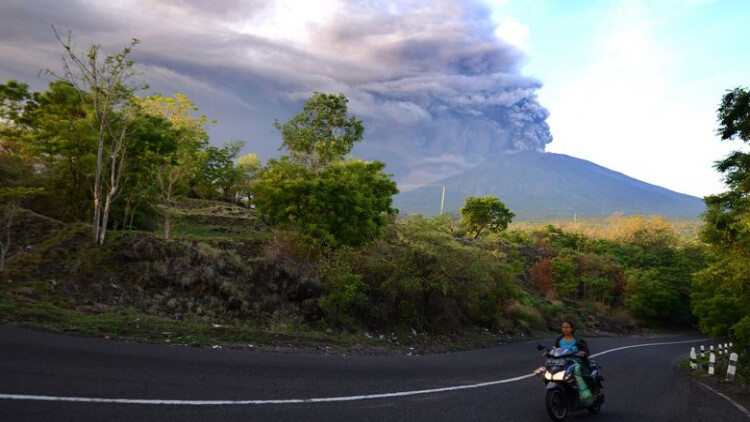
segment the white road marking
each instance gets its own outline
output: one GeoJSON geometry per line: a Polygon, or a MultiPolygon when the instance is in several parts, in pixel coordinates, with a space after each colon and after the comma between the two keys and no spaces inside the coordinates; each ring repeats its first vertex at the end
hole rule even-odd
{"type": "MultiPolygon", "coordinates": [[[[420,390],[378,394],[321,398],[265,400],[178,400],[144,399],[95,398],[35,395],[11,394],[0,394],[0,399],[13,400],[48,401],[63,402],[94,403],[126,404],[159,405],[204,406],[239,405],[293,404],[339,402],[379,399],[429,394],[478,388],[514,382],[533,377],[533,373],[522,376],[476,384],[420,390]]],[[[700,342],[702,339],[685,341],[639,344],[612,349],[591,355],[592,358],[616,351],[639,347],[657,346],[700,342]]]]}
{"type": "Polygon", "coordinates": [[[729,397],[718,391],[700,382],[696,381],[697,382],[704,387],[721,397],[725,399],[735,406],[736,407],[744,414],[750,418],[750,411],[746,408],[729,397]]]}
{"type": "Polygon", "coordinates": [[[685,341],[671,342],[653,343],[649,343],[633,345],[621,347],[613,349],[606,350],[602,352],[591,355],[589,357],[595,357],[617,351],[633,348],[643,347],[665,345],[681,344],[686,343],[694,343],[699,342],[705,340],[687,340],[685,341]]]}

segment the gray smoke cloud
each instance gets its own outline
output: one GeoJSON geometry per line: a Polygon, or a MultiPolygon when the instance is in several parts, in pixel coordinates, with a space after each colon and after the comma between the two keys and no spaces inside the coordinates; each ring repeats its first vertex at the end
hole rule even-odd
{"type": "Polygon", "coordinates": [[[546,120],[549,112],[536,101],[541,82],[520,73],[526,54],[495,36],[489,9],[480,2],[452,0],[423,1],[341,1],[322,19],[298,24],[308,36],[302,41],[252,30],[282,2],[248,1],[201,2],[196,0],[116,3],[79,1],[9,0],[0,4],[0,78],[30,81],[37,90],[46,85],[35,79],[40,68],[59,68],[60,52],[49,25],[72,30],[80,47],[98,43],[110,54],[120,50],[132,37],[142,40],[132,55],[154,91],[169,95],[180,91],[196,102],[201,112],[220,121],[212,131],[212,142],[219,144],[239,138],[247,141],[246,152],[255,152],[265,159],[278,154],[279,136],[270,125],[276,119],[283,121],[299,112],[304,101],[315,91],[343,93],[350,99],[350,112],[365,122],[365,141],[355,147],[355,155],[383,161],[404,187],[433,182],[481,163],[494,154],[511,151],[542,151],[552,139],[546,120]]]}
{"type": "Polygon", "coordinates": [[[550,113],[537,102],[536,91],[542,86],[539,81],[523,76],[519,70],[525,58],[521,51],[496,37],[488,10],[480,4],[445,2],[424,7],[409,4],[395,15],[380,4],[371,5],[367,13],[355,13],[363,4],[349,6],[347,15],[354,18],[338,20],[319,34],[320,43],[344,52],[360,45],[366,53],[359,53],[360,59],[374,69],[368,74],[338,75],[337,80],[347,82],[354,112],[361,113],[368,123],[368,142],[359,149],[374,157],[385,154],[393,158],[388,163],[399,174],[404,185],[431,182],[474,166],[494,154],[511,151],[543,151],[552,138],[546,120],[550,113]],[[398,42],[393,42],[393,34],[399,34],[398,42]]]}

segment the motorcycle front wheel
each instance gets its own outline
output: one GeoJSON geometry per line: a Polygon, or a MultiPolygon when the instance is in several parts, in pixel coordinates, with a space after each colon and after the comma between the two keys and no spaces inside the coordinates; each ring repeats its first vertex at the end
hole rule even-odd
{"type": "Polygon", "coordinates": [[[559,388],[554,388],[546,391],[546,405],[547,411],[552,420],[558,422],[562,422],[566,419],[568,411],[567,399],[564,391],[559,388]]]}

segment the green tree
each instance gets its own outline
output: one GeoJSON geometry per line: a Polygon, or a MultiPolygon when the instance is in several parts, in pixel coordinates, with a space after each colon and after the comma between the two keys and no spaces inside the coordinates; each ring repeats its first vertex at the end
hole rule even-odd
{"type": "MultiPolygon", "coordinates": [[[[750,256],[750,183],[750,154],[739,150],[731,153],[723,160],[717,162],[715,168],[724,175],[724,181],[728,188],[726,192],[706,197],[707,210],[704,214],[705,223],[700,236],[709,246],[706,268],[695,275],[692,299],[693,312],[698,318],[701,329],[709,335],[734,335],[739,345],[750,346],[750,293],[747,269],[750,256]]],[[[750,142],[750,91],[743,88],[735,88],[724,95],[717,113],[719,125],[718,132],[722,140],[740,140],[746,143],[750,142]]]]}
{"type": "Polygon", "coordinates": [[[559,255],[551,259],[553,277],[555,290],[558,296],[565,299],[574,299],[578,297],[579,289],[579,281],[576,272],[576,266],[571,256],[565,255],[559,255]]]}
{"type": "Polygon", "coordinates": [[[68,221],[83,221],[91,216],[89,206],[91,198],[97,143],[96,133],[91,126],[91,110],[85,101],[88,97],[82,94],[68,82],[59,80],[49,84],[49,88],[46,92],[34,93],[34,101],[26,108],[23,120],[32,128],[26,140],[29,150],[33,154],[38,177],[47,190],[59,194],[45,197],[45,203],[40,206],[48,215],[68,221]]]}
{"type": "Polygon", "coordinates": [[[379,231],[387,222],[386,216],[396,212],[391,206],[392,196],[398,192],[396,185],[383,171],[384,163],[355,160],[340,161],[326,167],[317,174],[284,156],[279,160],[270,160],[268,166],[261,170],[253,187],[254,193],[253,201],[259,211],[266,215],[270,223],[283,227],[296,227],[301,234],[323,241],[331,246],[358,245],[377,237],[379,231]]]}
{"type": "Polygon", "coordinates": [[[467,197],[465,206],[461,208],[462,223],[467,229],[469,233],[474,233],[473,239],[477,239],[482,231],[486,229],[493,232],[498,233],[506,229],[511,221],[515,214],[508,210],[500,200],[492,196],[488,195],[483,198],[473,197],[467,197]]]}
{"type": "Polygon", "coordinates": [[[143,83],[133,82],[137,74],[133,68],[134,62],[127,57],[139,40],[133,39],[130,45],[117,54],[102,56],[99,45],[92,45],[83,56],[75,51],[70,32],[66,40],[62,39],[55,28],[55,34],[64,51],[63,58],[63,74],[58,76],[55,72],[48,71],[53,75],[72,84],[81,93],[82,101],[87,101],[93,111],[93,127],[97,134],[97,153],[93,189],[93,238],[99,245],[104,243],[112,203],[121,186],[122,177],[127,163],[127,154],[129,137],[136,114],[133,101],[135,91],[146,87],[143,83]]]}
{"type": "Polygon", "coordinates": [[[28,137],[30,129],[23,119],[25,107],[32,101],[32,96],[28,89],[28,85],[11,79],[5,84],[0,84],[0,186],[9,186],[25,182],[30,178],[32,164],[31,155],[24,140],[28,137]]]}
{"type": "Polygon", "coordinates": [[[258,172],[261,168],[261,162],[259,157],[254,153],[248,153],[248,154],[241,156],[237,159],[237,168],[240,178],[237,187],[237,199],[249,205],[254,195],[253,192],[253,184],[257,177],[258,172]]]}
{"type": "Polygon", "coordinates": [[[279,150],[287,149],[293,162],[303,165],[311,171],[316,172],[332,162],[341,159],[350,152],[354,144],[362,140],[364,129],[361,121],[347,115],[347,107],[348,99],[342,94],[335,95],[315,92],[304,106],[302,112],[283,124],[276,121],[273,126],[282,134],[282,145],[279,150]]]}
{"type": "Polygon", "coordinates": [[[244,142],[237,141],[220,148],[208,146],[202,151],[200,168],[191,182],[193,193],[203,199],[216,200],[235,203],[237,199],[237,194],[243,184],[246,168],[241,168],[235,162],[244,142]]]}
{"type": "Polygon", "coordinates": [[[6,84],[0,84],[0,146],[4,152],[13,152],[17,154],[21,152],[23,148],[22,140],[24,134],[30,130],[24,119],[26,107],[33,102],[33,95],[29,92],[27,84],[13,80],[9,80],[6,84]]]}
{"type": "Polygon", "coordinates": [[[119,222],[120,227],[132,229],[136,227],[144,229],[153,227],[153,221],[163,216],[163,200],[161,188],[164,180],[158,172],[165,163],[170,163],[178,147],[179,132],[175,130],[170,122],[159,116],[140,112],[135,123],[129,146],[128,153],[131,158],[122,185],[120,199],[117,203],[118,207],[113,210],[113,222],[119,222]]]}
{"type": "MultiPolygon", "coordinates": [[[[201,157],[208,144],[208,120],[204,114],[194,118],[192,113],[198,109],[186,96],[177,93],[172,97],[166,97],[159,95],[155,95],[144,98],[140,103],[141,111],[147,114],[159,117],[168,122],[171,132],[173,142],[170,148],[156,150],[156,156],[152,161],[151,171],[157,183],[160,202],[164,217],[163,224],[163,235],[165,239],[169,239],[170,235],[174,201],[181,189],[186,189],[190,180],[195,177],[201,169],[201,157]]],[[[167,139],[165,136],[158,139],[167,139]]]]}
{"type": "Polygon", "coordinates": [[[398,192],[396,185],[384,171],[385,164],[377,161],[370,162],[354,159],[345,159],[354,143],[362,139],[364,129],[360,121],[353,117],[348,117],[346,105],[348,101],[343,94],[333,95],[316,92],[303,107],[303,112],[282,125],[278,121],[274,125],[283,135],[282,149],[286,148],[290,152],[278,160],[270,159],[267,166],[259,171],[253,187],[253,203],[273,224],[284,227],[296,227],[302,235],[320,240],[333,247],[361,244],[375,238],[387,221],[386,215],[397,213],[395,209],[391,208],[392,196],[398,192]]]}

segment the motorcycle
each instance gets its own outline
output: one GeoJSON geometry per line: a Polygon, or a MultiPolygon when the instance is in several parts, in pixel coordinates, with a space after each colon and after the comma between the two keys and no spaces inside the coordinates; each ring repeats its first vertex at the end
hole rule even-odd
{"type": "Polygon", "coordinates": [[[568,349],[558,348],[548,349],[542,345],[537,345],[538,350],[545,350],[543,355],[547,358],[544,366],[537,369],[534,373],[540,377],[546,386],[546,408],[551,419],[557,422],[563,422],[567,417],[569,412],[583,409],[587,409],[590,413],[595,414],[599,412],[604,401],[604,394],[601,390],[603,378],[600,373],[600,367],[593,361],[589,361],[590,370],[587,375],[583,370],[576,371],[576,365],[580,362],[576,352],[568,349]],[[580,389],[579,381],[583,381],[590,391],[590,397],[586,394],[586,388],[580,389]]]}

